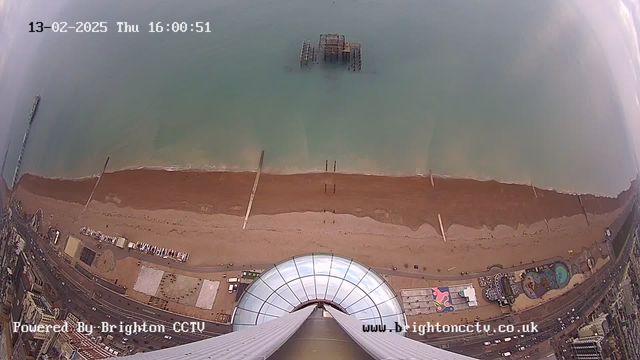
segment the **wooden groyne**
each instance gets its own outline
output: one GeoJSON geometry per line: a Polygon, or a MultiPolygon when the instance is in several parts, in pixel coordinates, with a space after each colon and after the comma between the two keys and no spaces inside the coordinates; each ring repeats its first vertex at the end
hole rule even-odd
{"type": "Polygon", "coordinates": [[[247,225],[251,210],[257,189],[262,168],[264,159],[264,150],[262,150],[259,162],[258,168],[255,179],[251,194],[246,213],[243,225],[243,230],[246,229],[246,225],[247,225]]]}
{"type": "Polygon", "coordinates": [[[110,158],[111,157],[107,157],[102,171],[98,177],[98,178],[90,195],[87,201],[83,210],[83,214],[87,209],[91,201],[100,182],[100,181],[104,174],[108,165],[110,158]]]}

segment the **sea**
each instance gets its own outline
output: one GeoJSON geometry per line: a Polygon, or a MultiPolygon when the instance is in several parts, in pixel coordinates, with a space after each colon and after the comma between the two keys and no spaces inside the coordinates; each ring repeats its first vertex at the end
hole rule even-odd
{"type": "Polygon", "coordinates": [[[627,54],[634,38],[608,34],[600,28],[608,21],[617,27],[618,9],[609,14],[593,2],[569,1],[315,0],[195,0],[187,1],[142,0],[134,1],[69,1],[42,18],[75,27],[76,22],[105,21],[106,33],[55,33],[49,29],[37,35],[38,44],[29,59],[7,58],[10,62],[22,61],[27,70],[12,90],[14,100],[4,110],[10,120],[6,141],[11,140],[4,176],[10,184],[34,95],[40,94],[42,99],[28,140],[21,171],[49,177],[75,178],[97,174],[110,156],[108,171],[138,167],[239,171],[256,169],[262,149],[265,153],[264,171],[276,173],[324,172],[326,162],[343,172],[399,176],[432,174],[529,184],[563,191],[613,195],[628,187],[638,170],[632,132],[639,115],[635,84],[628,84],[638,70],[636,58],[627,54]],[[362,46],[362,71],[350,72],[345,64],[320,62],[301,69],[299,61],[302,40],[307,39],[316,47],[322,33],[338,33],[362,46]],[[118,32],[117,21],[139,26],[137,33],[118,32]],[[185,23],[188,31],[174,33],[165,30],[175,23],[185,23]],[[198,22],[209,25],[210,32],[192,32],[198,22]],[[165,31],[149,32],[158,23],[165,31]]]}

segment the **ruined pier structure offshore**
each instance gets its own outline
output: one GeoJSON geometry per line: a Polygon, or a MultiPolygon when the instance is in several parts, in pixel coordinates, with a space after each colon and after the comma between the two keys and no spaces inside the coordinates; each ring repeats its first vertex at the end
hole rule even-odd
{"type": "Polygon", "coordinates": [[[29,134],[36,112],[38,105],[40,101],[40,97],[38,94],[35,98],[29,117],[28,125],[24,135],[22,146],[19,154],[12,183],[12,189],[14,188],[18,180],[22,158],[26,147],[29,134]]]}
{"type": "Polygon", "coordinates": [[[300,65],[303,66],[308,66],[309,62],[314,63],[317,61],[317,55],[315,47],[311,45],[311,44],[310,40],[303,40],[302,45],[300,57],[300,65]]]}
{"type": "Polygon", "coordinates": [[[300,65],[301,67],[316,63],[320,55],[325,62],[340,61],[348,64],[348,70],[353,71],[360,71],[362,68],[362,60],[361,43],[346,42],[345,36],[340,34],[321,34],[319,39],[318,50],[314,48],[309,40],[303,40],[300,56],[300,65]]]}

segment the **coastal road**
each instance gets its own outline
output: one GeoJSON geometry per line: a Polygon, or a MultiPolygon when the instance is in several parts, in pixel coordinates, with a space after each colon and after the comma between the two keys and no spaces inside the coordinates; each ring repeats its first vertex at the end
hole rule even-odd
{"type": "Polygon", "coordinates": [[[547,340],[562,332],[566,332],[570,326],[575,326],[581,323],[598,305],[608,293],[612,286],[620,282],[624,272],[624,267],[628,263],[634,241],[631,232],[620,257],[616,260],[607,264],[595,274],[584,282],[559,297],[532,309],[504,319],[483,322],[480,324],[489,324],[494,329],[501,324],[513,324],[517,328],[532,321],[538,325],[538,334],[525,334],[524,338],[518,337],[523,334],[443,334],[444,336],[433,335],[428,338],[418,340],[437,346],[444,347],[451,351],[475,357],[495,357],[507,350],[513,354],[530,355],[527,350],[520,353],[518,349],[523,346],[526,348],[547,340]],[[504,342],[505,337],[513,337],[512,341],[504,342]],[[577,316],[581,317],[572,323],[571,318],[577,316]],[[498,339],[502,340],[499,345],[494,342],[498,339]],[[489,346],[483,345],[486,341],[491,342],[489,346]]]}
{"type": "Polygon", "coordinates": [[[98,284],[82,275],[47,246],[38,243],[39,236],[21,221],[15,221],[15,227],[27,243],[28,254],[31,260],[41,271],[46,278],[47,282],[60,296],[64,307],[88,319],[95,325],[105,321],[111,324],[128,323],[132,322],[164,325],[167,330],[167,334],[140,334],[128,337],[131,342],[137,343],[149,350],[179,345],[227,333],[231,331],[230,325],[206,321],[166,311],[132,300],[98,284]],[[178,322],[194,322],[192,321],[205,322],[205,328],[204,333],[173,333],[173,323],[178,322]],[[164,335],[172,336],[165,340],[164,335]]]}
{"type": "MultiPolygon", "coordinates": [[[[84,235],[79,235],[83,245],[98,254],[108,248],[113,253],[116,260],[124,259],[128,257],[154,264],[171,267],[171,268],[196,273],[213,273],[250,270],[265,270],[276,265],[272,263],[248,264],[241,264],[210,266],[193,266],[187,263],[164,259],[142,251],[134,250],[130,251],[119,248],[111,244],[99,241],[84,235]]],[[[512,272],[548,264],[552,262],[563,261],[566,260],[560,256],[552,258],[507,268],[493,267],[487,271],[461,274],[440,274],[413,272],[380,267],[370,267],[380,274],[419,279],[446,281],[473,280],[482,276],[489,276],[497,274],[501,272],[512,272]]]]}
{"type": "MultiPolygon", "coordinates": [[[[559,329],[557,317],[563,318],[567,311],[575,308],[577,314],[589,304],[584,303],[584,294],[605,293],[610,283],[606,278],[616,276],[615,266],[610,262],[593,276],[577,287],[566,294],[543,305],[516,315],[487,322],[495,328],[501,323],[518,325],[537,320],[541,333],[536,336],[527,336],[524,340],[487,347],[483,345],[484,341],[493,341],[497,338],[509,336],[503,334],[499,336],[446,334],[421,340],[432,345],[441,346],[453,351],[477,357],[496,356],[499,352],[512,350],[516,346],[530,346],[545,340],[557,333],[559,329]]],[[[138,321],[167,325],[177,321],[196,321],[193,319],[175,314],[133,301],[91,281],[78,273],[75,269],[61,259],[50,247],[48,241],[42,240],[42,248],[38,248],[37,242],[31,245],[36,247],[32,252],[41,252],[46,260],[41,262],[55,265],[50,272],[55,274],[57,270],[60,275],[75,287],[72,292],[82,293],[78,310],[85,314],[92,310],[89,305],[97,303],[95,314],[104,319],[120,319],[125,322],[138,321]]],[[[172,340],[165,344],[169,340],[151,335],[147,340],[135,339],[149,342],[149,346],[156,348],[194,341],[204,338],[200,336],[171,334],[172,340]]],[[[269,267],[273,264],[259,264],[210,267],[190,267],[186,264],[171,262],[172,267],[183,267],[189,271],[226,271],[269,267]]],[[[218,335],[230,331],[230,326],[208,322],[205,337],[218,335]]],[[[511,269],[493,269],[489,273],[462,275],[436,275],[438,280],[464,279],[504,271],[511,271],[511,269]]],[[[129,253],[113,247],[114,252],[121,251],[123,257],[134,255],[142,260],[162,264],[166,262],[154,256],[139,252],[129,253]]],[[[16,227],[25,239],[40,239],[24,222],[18,222],[16,227]]],[[[422,278],[426,276],[419,273],[400,272],[389,269],[375,269],[380,272],[403,276],[422,278]]],[[[615,265],[627,260],[631,241],[627,241],[621,257],[616,260],[615,265]]],[[[532,267],[531,263],[523,266],[532,267]]]]}
{"type": "MultiPolygon", "coordinates": [[[[119,324],[121,320],[126,323],[137,322],[159,323],[158,319],[148,316],[140,316],[134,313],[126,314],[111,306],[100,299],[92,298],[92,292],[84,286],[77,283],[69,277],[65,277],[54,267],[47,265],[52,260],[31,243],[27,251],[35,266],[39,268],[46,278],[46,284],[50,286],[59,294],[61,302],[58,306],[71,311],[82,318],[87,320],[97,328],[103,321],[112,324],[119,324]]],[[[202,337],[188,334],[172,337],[169,342],[162,334],[157,335],[143,334],[138,336],[130,337],[132,341],[136,340],[148,350],[178,345],[202,339],[202,337]]],[[[117,334],[112,334],[116,339],[122,337],[117,334]]]]}
{"type": "MultiPolygon", "coordinates": [[[[575,326],[581,323],[597,304],[601,302],[610,287],[621,279],[622,273],[620,266],[611,266],[589,284],[584,284],[567,294],[551,301],[546,305],[554,310],[548,312],[544,309],[535,309],[529,310],[529,317],[534,318],[536,312],[543,316],[535,320],[512,322],[516,329],[533,321],[538,327],[538,332],[529,334],[487,334],[461,335],[458,339],[454,340],[450,337],[443,339],[420,340],[431,345],[446,347],[448,350],[479,358],[486,357],[493,358],[506,351],[516,354],[530,355],[527,350],[519,351],[521,347],[528,348],[551,338],[557,334],[568,330],[571,325],[575,326]],[[594,294],[591,298],[585,300],[585,294],[594,294]],[[578,320],[571,323],[572,317],[579,316],[578,320]],[[508,337],[513,338],[508,343],[503,340],[508,337]],[[484,342],[491,342],[487,347],[484,342]],[[494,342],[500,340],[499,345],[494,342]]],[[[494,330],[498,325],[507,323],[506,321],[481,323],[491,325],[494,330]]],[[[516,315],[514,319],[520,317],[516,315]]]]}

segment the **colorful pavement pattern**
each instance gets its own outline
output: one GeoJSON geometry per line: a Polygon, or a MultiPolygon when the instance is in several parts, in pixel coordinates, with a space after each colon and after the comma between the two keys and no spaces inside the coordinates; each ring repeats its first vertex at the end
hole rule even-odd
{"type": "Polygon", "coordinates": [[[568,267],[564,264],[559,262],[539,270],[538,272],[532,271],[526,273],[524,280],[523,278],[522,286],[525,293],[529,298],[539,298],[549,291],[549,290],[562,288],[567,285],[571,277],[568,267]]]}
{"type": "Polygon", "coordinates": [[[449,287],[435,287],[437,288],[432,288],[432,292],[437,313],[442,313],[453,312],[454,308],[451,302],[451,297],[449,287]]]}
{"type": "Polygon", "coordinates": [[[570,279],[570,277],[568,267],[561,263],[557,263],[554,268],[556,277],[556,282],[558,286],[558,288],[561,288],[565,287],[568,283],[570,279]]]}

